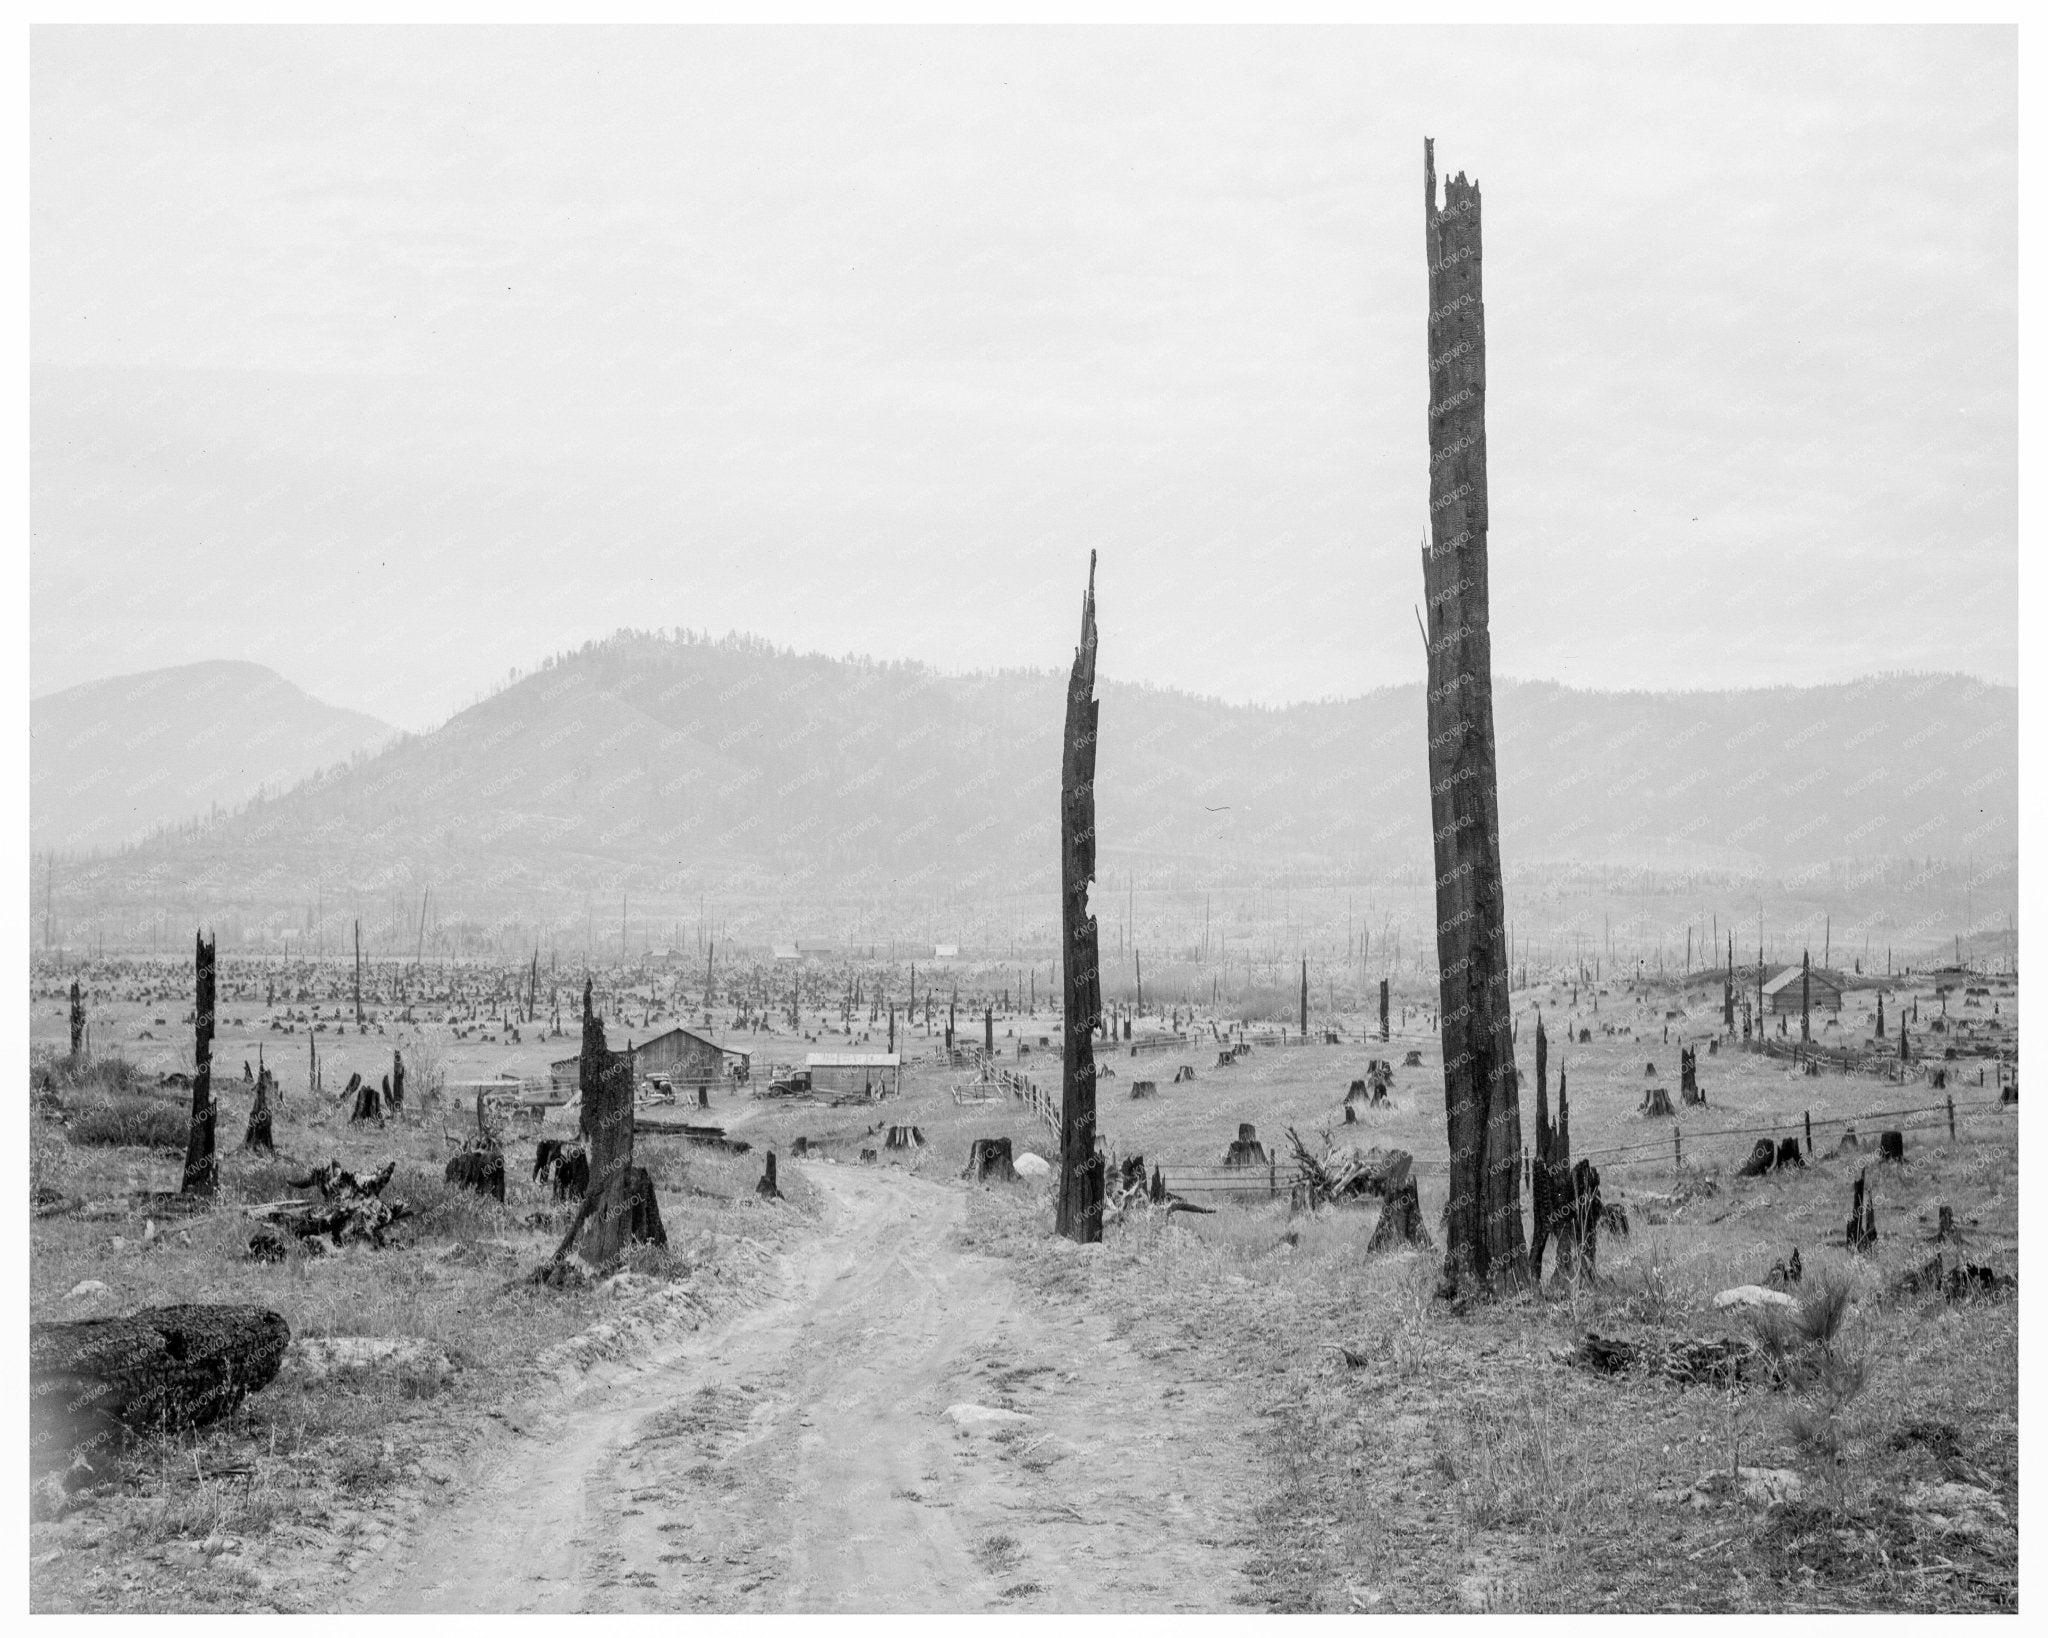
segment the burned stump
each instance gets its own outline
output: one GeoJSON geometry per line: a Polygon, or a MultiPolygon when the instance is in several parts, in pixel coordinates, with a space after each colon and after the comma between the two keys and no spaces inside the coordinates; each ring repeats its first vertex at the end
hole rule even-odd
{"type": "Polygon", "coordinates": [[[1892,1130],[1880,1132],[1879,1147],[1879,1158],[1881,1162],[1903,1162],[1905,1149],[1902,1131],[1892,1130]]]}
{"type": "Polygon", "coordinates": [[[588,1153],[582,1145],[559,1139],[542,1139],[537,1143],[533,1174],[535,1181],[551,1188],[556,1201],[587,1196],[590,1178],[588,1153]]]}
{"type": "Polygon", "coordinates": [[[890,1149],[913,1149],[925,1146],[925,1139],[919,1127],[893,1125],[888,1128],[884,1147],[890,1149]]]}
{"type": "Polygon", "coordinates": [[[243,1305],[176,1305],[110,1318],[30,1325],[31,1453],[36,1471],[65,1467],[82,1458],[88,1468],[132,1436],[203,1426],[226,1415],[248,1395],[269,1384],[280,1368],[291,1332],[283,1317],[268,1309],[243,1305]]]}
{"type": "Polygon", "coordinates": [[[1790,1137],[1779,1140],[1775,1156],[1775,1168],[1780,1170],[1792,1168],[1804,1169],[1805,1163],[1799,1138],[1790,1137]]]}
{"type": "Polygon", "coordinates": [[[1008,1182],[1016,1179],[1011,1140],[1007,1137],[974,1139],[963,1176],[978,1183],[992,1180],[1008,1182]]]}
{"type": "Polygon", "coordinates": [[[1157,1093],[1157,1083],[1152,1080],[1132,1080],[1129,1096],[1134,1100],[1154,1097],[1157,1093]]]}
{"type": "Polygon", "coordinates": [[[495,1149],[466,1149],[450,1158],[444,1169],[445,1180],[450,1184],[503,1202],[505,1198],[505,1167],[502,1152],[495,1149]]]}
{"type": "Polygon", "coordinates": [[[1777,1148],[1768,1138],[1757,1140],[1748,1159],[1738,1171],[1738,1177],[1751,1178],[1764,1176],[1773,1168],[1777,1157],[1777,1148]]]}
{"type": "Polygon", "coordinates": [[[1411,1175],[1405,1182],[1388,1193],[1377,1224],[1367,1247],[1368,1254],[1409,1246],[1425,1250],[1434,1249],[1425,1225],[1419,1203],[1419,1193],[1416,1181],[1411,1175]]]}
{"type": "Polygon", "coordinates": [[[775,1153],[771,1150],[767,1152],[764,1158],[764,1173],[755,1186],[755,1194],[759,1199],[778,1199],[783,1198],[777,1182],[777,1162],[775,1153]]]}
{"type": "Polygon", "coordinates": [[[1674,1117],[1675,1113],[1667,1090],[1661,1086],[1653,1086],[1646,1089],[1638,1112],[1646,1117],[1674,1117]]]}
{"type": "Polygon", "coordinates": [[[1269,1158],[1259,1141],[1253,1123],[1240,1123],[1237,1139],[1228,1146],[1222,1164],[1227,1167],[1268,1166],[1269,1158]]]}

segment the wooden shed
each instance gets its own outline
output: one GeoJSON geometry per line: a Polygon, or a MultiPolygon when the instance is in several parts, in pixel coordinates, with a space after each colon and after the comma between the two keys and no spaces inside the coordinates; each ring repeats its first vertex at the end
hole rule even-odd
{"type": "MultiPolygon", "coordinates": [[[[1775,1014],[1799,1015],[1802,1007],[1802,967],[1795,964],[1783,968],[1763,985],[1763,993],[1770,1011],[1775,1014]]],[[[1815,1014],[1840,1010],[1843,992],[1838,982],[1818,967],[1810,970],[1806,994],[1809,1011],[1815,1014]]]]}

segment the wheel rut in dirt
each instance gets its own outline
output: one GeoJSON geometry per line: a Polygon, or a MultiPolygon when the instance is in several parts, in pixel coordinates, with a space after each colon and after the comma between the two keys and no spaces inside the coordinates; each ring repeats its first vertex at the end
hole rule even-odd
{"type": "Polygon", "coordinates": [[[1183,1379],[1103,1332],[1102,1324],[1024,1293],[1000,1261],[959,1248],[967,1195],[899,1172],[819,1164],[805,1169],[829,1200],[824,1230],[780,1261],[770,1301],[664,1349],[627,1374],[520,1423],[459,1497],[428,1518],[410,1552],[360,1603],[383,1610],[681,1611],[1227,1610],[1251,1591],[1241,1567],[1263,1471],[1240,1405],[1217,1383],[1183,1379]]]}

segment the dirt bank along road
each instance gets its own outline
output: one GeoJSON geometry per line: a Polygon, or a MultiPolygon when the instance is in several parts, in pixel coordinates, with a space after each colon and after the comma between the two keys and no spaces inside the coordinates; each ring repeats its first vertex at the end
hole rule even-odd
{"type": "Polygon", "coordinates": [[[1106,1335],[1104,1323],[1059,1310],[1018,1288],[1000,1261],[958,1248],[965,1194],[894,1171],[815,1164],[805,1169],[829,1202],[823,1231],[781,1261],[773,1298],[543,1412],[519,1418],[524,1430],[492,1451],[402,1554],[357,1588],[355,1607],[400,1611],[551,1611],[1228,1610],[1249,1585],[1240,1568],[1260,1471],[1243,1408],[1220,1384],[1183,1379],[1106,1335]]]}

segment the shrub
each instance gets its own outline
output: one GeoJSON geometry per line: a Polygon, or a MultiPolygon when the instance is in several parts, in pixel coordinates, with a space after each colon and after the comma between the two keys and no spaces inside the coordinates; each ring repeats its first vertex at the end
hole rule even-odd
{"type": "Polygon", "coordinates": [[[191,1116],[187,1110],[160,1099],[129,1096],[115,1096],[96,1101],[78,1110],[71,1118],[68,1131],[74,1145],[144,1147],[183,1153],[186,1149],[191,1116]]]}

